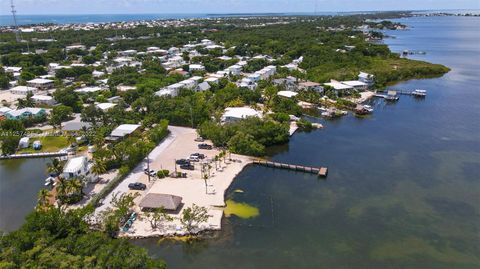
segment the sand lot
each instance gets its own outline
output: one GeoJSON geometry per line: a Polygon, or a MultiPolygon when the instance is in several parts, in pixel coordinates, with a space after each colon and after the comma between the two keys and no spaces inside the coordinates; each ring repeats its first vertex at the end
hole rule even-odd
{"type": "MultiPolygon", "coordinates": [[[[127,232],[121,232],[120,236],[129,237],[143,237],[182,234],[188,233],[180,224],[179,218],[183,209],[189,207],[193,204],[206,207],[210,216],[207,222],[200,224],[194,232],[208,229],[217,230],[221,228],[221,219],[223,215],[223,209],[225,205],[224,194],[237,174],[241,172],[243,168],[251,162],[252,158],[240,155],[230,154],[226,161],[216,162],[211,161],[210,178],[205,181],[201,176],[201,163],[195,163],[195,170],[181,170],[177,164],[177,171],[187,173],[187,178],[175,178],[153,179],[149,183],[148,176],[142,171],[146,167],[146,161],[138,166],[112,193],[118,192],[122,193],[127,192],[132,193],[137,192],[141,195],[134,201],[138,204],[147,193],[159,193],[176,195],[182,197],[181,211],[169,214],[176,220],[164,224],[153,230],[147,219],[141,217],[145,214],[137,206],[134,210],[140,215],[127,232]],[[139,182],[147,184],[147,191],[133,191],[128,189],[128,184],[132,182],[139,182]],[[228,161],[229,158],[236,161],[228,161]]],[[[188,158],[190,154],[198,152],[207,155],[203,162],[210,162],[213,157],[221,152],[219,149],[203,150],[198,149],[199,142],[194,141],[197,136],[196,129],[169,126],[171,134],[149,154],[150,168],[156,171],[167,168],[170,172],[175,171],[175,159],[188,158]]],[[[109,194],[101,207],[97,208],[97,212],[104,210],[110,205],[112,194],[109,194]]],[[[211,144],[209,140],[204,142],[211,144]]]]}

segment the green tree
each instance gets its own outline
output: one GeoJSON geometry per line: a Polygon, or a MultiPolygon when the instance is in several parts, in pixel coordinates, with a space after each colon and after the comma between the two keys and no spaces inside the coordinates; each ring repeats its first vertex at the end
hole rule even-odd
{"type": "Polygon", "coordinates": [[[63,105],[57,105],[59,106],[54,106],[51,112],[49,122],[53,127],[61,126],[61,123],[71,118],[73,111],[71,107],[63,105]]]}
{"type": "Polygon", "coordinates": [[[201,223],[207,221],[210,216],[208,214],[207,208],[199,206],[195,205],[197,204],[192,204],[192,206],[184,209],[182,212],[182,217],[181,215],[180,221],[186,230],[190,232],[195,228],[201,223]]]}
{"type": "Polygon", "coordinates": [[[154,229],[158,228],[161,223],[171,221],[173,220],[173,217],[170,216],[166,213],[164,208],[162,206],[161,208],[157,208],[152,210],[152,211],[146,213],[146,217],[147,219],[150,223],[152,229],[154,229]]]}

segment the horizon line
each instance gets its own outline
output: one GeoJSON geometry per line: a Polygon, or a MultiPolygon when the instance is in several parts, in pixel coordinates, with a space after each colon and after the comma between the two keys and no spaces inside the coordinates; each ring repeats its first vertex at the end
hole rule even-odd
{"type": "MultiPolygon", "coordinates": [[[[145,13],[141,12],[133,13],[50,13],[28,14],[22,14],[17,12],[17,16],[33,16],[64,15],[70,16],[81,15],[200,15],[198,14],[207,15],[240,15],[263,14],[279,14],[306,13],[310,14],[319,13],[349,13],[370,12],[374,12],[378,13],[385,12],[402,12],[433,11],[445,11],[476,10],[480,10],[479,8],[462,8],[458,9],[405,9],[383,10],[363,10],[341,11],[316,11],[318,12],[310,11],[296,11],[262,12],[200,12],[192,13],[194,12],[178,13],[145,13]]],[[[11,13],[6,13],[4,14],[0,14],[0,16],[11,16],[11,13]]]]}

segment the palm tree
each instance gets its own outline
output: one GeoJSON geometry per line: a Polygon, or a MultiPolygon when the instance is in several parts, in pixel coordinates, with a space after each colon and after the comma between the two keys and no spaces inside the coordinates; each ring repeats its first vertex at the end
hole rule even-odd
{"type": "Polygon", "coordinates": [[[107,172],[107,170],[106,166],[105,161],[99,159],[95,159],[94,164],[92,168],[92,172],[96,175],[99,176],[97,175],[103,174],[107,172]]]}
{"type": "Polygon", "coordinates": [[[50,205],[49,200],[49,199],[51,196],[50,192],[46,189],[42,189],[38,194],[38,208],[44,208],[50,205]]]}
{"type": "Polygon", "coordinates": [[[78,193],[82,195],[84,194],[83,191],[83,184],[81,180],[79,179],[74,179],[70,180],[70,190],[71,192],[76,194],[78,193]]]}
{"type": "Polygon", "coordinates": [[[58,177],[57,186],[56,184],[57,197],[59,196],[63,196],[67,194],[68,190],[68,184],[69,184],[67,180],[66,179],[62,177],[58,177]]]}
{"type": "Polygon", "coordinates": [[[64,166],[63,162],[61,162],[58,158],[54,158],[51,163],[48,163],[47,166],[47,172],[56,174],[58,178],[58,176],[63,170],[63,166],[64,166]]]}

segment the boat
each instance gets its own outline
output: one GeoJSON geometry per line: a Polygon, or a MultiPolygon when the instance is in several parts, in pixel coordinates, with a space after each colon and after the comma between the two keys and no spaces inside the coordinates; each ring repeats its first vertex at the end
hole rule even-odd
{"type": "Polygon", "coordinates": [[[49,176],[49,177],[45,179],[45,186],[48,186],[55,182],[55,179],[53,177],[49,176]]]}
{"type": "Polygon", "coordinates": [[[413,96],[418,97],[425,97],[427,93],[426,90],[423,90],[417,89],[413,91],[412,94],[413,96]]]}

